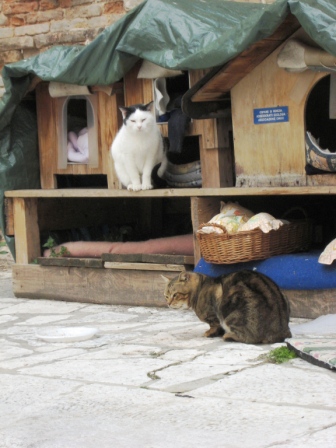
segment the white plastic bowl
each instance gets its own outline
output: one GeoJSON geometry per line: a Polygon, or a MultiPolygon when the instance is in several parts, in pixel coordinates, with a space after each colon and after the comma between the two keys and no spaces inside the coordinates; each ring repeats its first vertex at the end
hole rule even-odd
{"type": "Polygon", "coordinates": [[[45,341],[52,342],[72,342],[83,341],[89,339],[93,336],[98,332],[98,328],[88,327],[50,327],[46,328],[41,328],[36,331],[36,336],[41,339],[45,341]]]}

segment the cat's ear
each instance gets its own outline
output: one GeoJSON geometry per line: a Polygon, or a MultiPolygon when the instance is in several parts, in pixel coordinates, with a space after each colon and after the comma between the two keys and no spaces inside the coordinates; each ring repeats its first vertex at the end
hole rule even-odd
{"type": "Polygon", "coordinates": [[[179,280],[181,281],[185,281],[185,282],[189,281],[190,277],[190,274],[186,271],[182,271],[179,276],[179,280]]]}
{"type": "Polygon", "coordinates": [[[164,280],[167,285],[168,283],[172,280],[167,277],[161,274],[162,279],[164,280]]]}
{"type": "Polygon", "coordinates": [[[145,105],[147,111],[151,112],[153,111],[154,103],[152,100],[150,103],[149,101],[149,103],[145,105]]]}
{"type": "Polygon", "coordinates": [[[128,110],[126,109],[128,108],[123,107],[119,107],[119,108],[122,113],[123,119],[125,119],[127,115],[128,110]]]}

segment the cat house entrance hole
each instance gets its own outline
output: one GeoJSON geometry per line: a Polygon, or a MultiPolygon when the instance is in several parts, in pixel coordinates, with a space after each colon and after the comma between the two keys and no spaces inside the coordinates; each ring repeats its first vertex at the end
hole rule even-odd
{"type": "Polygon", "coordinates": [[[98,123],[97,112],[98,104],[96,95],[79,95],[60,98],[58,98],[59,105],[58,110],[58,126],[57,130],[58,134],[58,169],[65,169],[68,164],[74,163],[87,164],[93,168],[98,166],[98,123]]]}
{"type": "Polygon", "coordinates": [[[100,188],[107,188],[108,185],[107,180],[107,175],[56,175],[57,184],[58,188],[100,188]]]}
{"type": "MultiPolygon", "coordinates": [[[[181,153],[173,153],[168,151],[168,159],[171,163],[176,164],[183,164],[192,162],[200,160],[200,145],[198,136],[185,136],[183,140],[182,148],[181,153]]],[[[169,148],[169,140],[167,144],[169,148]]]]}
{"type": "Polygon", "coordinates": [[[182,96],[189,90],[190,83],[188,71],[178,76],[163,78],[158,78],[153,81],[153,95],[154,99],[156,116],[159,123],[165,123],[169,121],[171,112],[175,109],[181,109],[181,104],[182,96]]]}
{"type": "Polygon", "coordinates": [[[332,152],[336,152],[336,118],[330,118],[329,110],[330,104],[330,100],[336,101],[336,98],[331,98],[330,92],[331,76],[327,75],[316,83],[312,89],[307,99],[305,115],[306,123],[306,131],[309,131],[318,142],[321,149],[328,149],[332,152]]]}

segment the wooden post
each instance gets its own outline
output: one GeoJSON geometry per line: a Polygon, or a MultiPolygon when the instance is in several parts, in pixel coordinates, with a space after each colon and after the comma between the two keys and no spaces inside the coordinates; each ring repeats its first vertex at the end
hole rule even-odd
{"type": "Polygon", "coordinates": [[[37,115],[38,131],[39,147],[40,169],[40,173],[41,187],[45,189],[53,189],[57,187],[56,179],[57,165],[57,160],[56,156],[57,152],[56,115],[56,104],[54,99],[49,96],[48,83],[39,83],[36,88],[36,99],[37,115]]]}
{"type": "Polygon", "coordinates": [[[13,204],[14,216],[15,249],[16,255],[16,264],[27,264],[32,262],[33,260],[41,255],[40,246],[40,239],[38,223],[37,206],[37,198],[14,198],[13,204]]]}
{"type": "Polygon", "coordinates": [[[192,197],[191,200],[191,211],[192,225],[194,230],[193,234],[194,244],[194,262],[196,266],[201,257],[200,247],[197,240],[196,233],[200,225],[207,222],[215,215],[219,213],[220,209],[220,198],[216,197],[192,197]]]}

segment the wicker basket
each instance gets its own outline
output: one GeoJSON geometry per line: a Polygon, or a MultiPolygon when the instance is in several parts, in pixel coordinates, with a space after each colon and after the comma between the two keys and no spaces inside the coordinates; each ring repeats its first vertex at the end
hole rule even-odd
{"type": "Polygon", "coordinates": [[[258,229],[251,230],[229,235],[224,227],[218,224],[210,223],[206,223],[199,226],[199,230],[206,226],[210,226],[217,227],[223,230],[223,233],[213,233],[207,234],[197,232],[197,238],[199,242],[202,256],[207,262],[217,264],[231,264],[256,260],[262,260],[277,255],[291,253],[308,249],[311,242],[312,232],[312,226],[309,220],[296,220],[282,226],[277,230],[272,230],[267,234],[258,229]]]}

